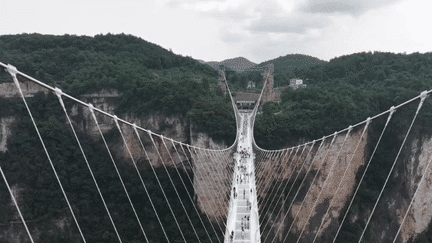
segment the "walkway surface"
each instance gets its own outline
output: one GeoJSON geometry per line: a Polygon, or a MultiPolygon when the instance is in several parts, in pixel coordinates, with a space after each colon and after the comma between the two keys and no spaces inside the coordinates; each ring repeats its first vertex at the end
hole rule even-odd
{"type": "Polygon", "coordinates": [[[250,123],[251,113],[240,113],[241,121],[240,120],[239,138],[237,151],[234,156],[235,162],[234,176],[232,186],[230,205],[227,223],[227,229],[225,237],[225,243],[256,242],[260,242],[259,222],[257,206],[255,181],[253,160],[255,159],[252,150],[252,129],[250,123]]]}

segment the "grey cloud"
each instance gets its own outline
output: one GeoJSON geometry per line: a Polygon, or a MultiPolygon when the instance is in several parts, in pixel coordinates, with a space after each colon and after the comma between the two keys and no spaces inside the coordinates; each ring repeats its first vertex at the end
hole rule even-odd
{"type": "Polygon", "coordinates": [[[300,34],[305,33],[306,30],[311,29],[319,29],[329,25],[331,21],[328,17],[315,15],[305,14],[303,15],[291,14],[287,16],[265,16],[256,21],[252,22],[247,28],[249,30],[253,32],[260,32],[283,33],[295,33],[300,34]]]}
{"type": "Polygon", "coordinates": [[[356,0],[306,0],[299,8],[299,10],[310,13],[337,13],[346,14],[354,16],[358,16],[370,10],[374,9],[390,4],[397,2],[401,0],[360,0],[362,1],[356,0]]]}
{"type": "Polygon", "coordinates": [[[253,21],[245,28],[251,32],[278,33],[288,33],[301,34],[305,33],[309,29],[320,29],[327,26],[331,24],[332,22],[329,17],[322,14],[302,13],[295,10],[290,13],[285,12],[280,4],[276,1],[269,0],[272,2],[270,3],[262,4],[256,7],[255,12],[261,17],[253,21]]]}

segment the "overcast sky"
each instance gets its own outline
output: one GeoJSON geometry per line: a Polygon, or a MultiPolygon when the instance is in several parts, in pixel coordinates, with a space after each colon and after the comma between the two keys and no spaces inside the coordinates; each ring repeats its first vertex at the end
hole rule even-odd
{"type": "Polygon", "coordinates": [[[264,1],[252,0],[77,0],[70,1],[53,0],[0,0],[0,35],[8,34],[31,33],[51,34],[58,35],[69,34],[93,36],[97,34],[116,33],[132,34],[171,50],[175,53],[207,61],[217,61],[242,56],[256,63],[272,59],[289,54],[304,54],[327,60],[343,55],[366,51],[381,51],[398,53],[427,52],[432,51],[432,31],[430,27],[432,22],[432,0],[268,0],[264,1]]]}

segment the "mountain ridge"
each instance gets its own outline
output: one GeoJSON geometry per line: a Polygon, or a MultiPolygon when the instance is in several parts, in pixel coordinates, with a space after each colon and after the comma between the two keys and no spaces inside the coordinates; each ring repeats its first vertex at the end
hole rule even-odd
{"type": "Polygon", "coordinates": [[[246,58],[242,57],[234,57],[236,58],[226,59],[220,62],[216,61],[210,61],[206,62],[202,60],[196,60],[202,63],[203,63],[208,65],[217,70],[221,64],[235,71],[240,73],[245,71],[257,65],[257,64],[250,61],[246,58]]]}
{"type": "Polygon", "coordinates": [[[208,62],[198,59],[196,60],[202,64],[206,64],[217,70],[221,64],[239,73],[253,71],[264,71],[271,62],[274,66],[275,73],[280,73],[285,74],[292,71],[296,68],[301,68],[323,64],[328,62],[315,57],[303,54],[288,54],[284,56],[280,56],[276,58],[265,61],[258,64],[254,63],[243,57],[237,57],[220,61],[208,61],[208,62]]]}

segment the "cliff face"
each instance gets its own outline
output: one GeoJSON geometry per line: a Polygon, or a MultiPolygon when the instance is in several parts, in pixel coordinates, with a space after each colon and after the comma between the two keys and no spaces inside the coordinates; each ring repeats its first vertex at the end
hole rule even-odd
{"type": "MultiPolygon", "coordinates": [[[[426,170],[428,164],[432,158],[432,139],[425,139],[422,141],[416,138],[411,145],[411,155],[409,160],[405,167],[405,173],[401,175],[407,182],[409,190],[409,195],[413,196],[419,182],[422,174],[424,174],[424,179],[418,190],[416,198],[413,203],[411,209],[402,229],[401,234],[404,243],[410,238],[415,239],[417,235],[427,230],[432,218],[432,204],[430,203],[432,200],[432,185],[431,181],[432,175],[432,170],[431,166],[426,170]]],[[[401,222],[402,218],[398,215],[398,221],[401,222]]],[[[406,208],[407,208],[409,204],[405,199],[406,208]]]]}
{"type": "MultiPolygon", "coordinates": [[[[345,134],[339,135],[332,145],[330,137],[319,151],[317,143],[303,164],[303,160],[299,160],[302,148],[297,153],[293,152],[290,161],[295,163],[282,168],[270,170],[281,172],[277,175],[279,181],[290,178],[292,184],[297,173],[301,172],[296,181],[298,184],[305,178],[304,185],[296,198],[286,219],[282,220],[283,216],[270,215],[269,220],[270,230],[274,233],[280,228],[279,232],[276,236],[276,242],[282,242],[292,223],[292,228],[287,240],[296,241],[302,231],[302,236],[299,242],[312,242],[321,224],[321,228],[317,238],[317,242],[331,242],[334,237],[364,170],[372,152],[368,143],[369,132],[360,140],[361,130],[351,133],[342,147],[345,134]],[[305,179],[307,169],[313,161],[309,175],[305,179]],[[321,221],[331,203],[326,220],[321,221]],[[355,154],[354,151],[359,142],[359,146],[355,154]],[[316,180],[311,184],[316,173],[316,180]],[[342,179],[346,169],[346,176],[342,179]],[[339,182],[341,186],[338,191],[339,182]]],[[[396,242],[415,242],[418,237],[427,230],[432,220],[432,185],[430,181],[432,174],[432,168],[426,169],[428,163],[432,158],[432,138],[420,137],[408,141],[398,162],[368,227],[365,237],[380,242],[392,241],[402,221],[423,174],[425,178],[419,189],[396,242]]],[[[369,195],[370,199],[365,199],[369,205],[353,205],[343,225],[364,225],[367,221],[379,192],[369,195]]],[[[361,231],[354,232],[356,228],[352,233],[357,241],[361,231]]],[[[384,166],[379,169],[390,172],[390,166],[384,166]]],[[[310,149],[309,145],[302,156],[304,159],[310,149]]],[[[368,173],[374,175],[378,171],[373,171],[369,168],[368,173]]],[[[298,186],[296,185],[290,195],[295,193],[298,186]]],[[[382,163],[378,159],[371,163],[382,163]]],[[[359,193],[356,197],[365,197],[359,193]]],[[[389,155],[396,157],[396,152],[389,155]]]]}
{"type": "Polygon", "coordinates": [[[321,223],[321,220],[331,202],[331,206],[326,219],[322,224],[320,236],[325,232],[332,232],[339,227],[338,219],[343,213],[344,206],[350,199],[356,185],[355,177],[360,167],[365,164],[367,133],[360,140],[362,130],[350,133],[344,144],[345,134],[341,134],[336,137],[335,141],[331,145],[331,138],[327,139],[322,148],[311,158],[314,162],[309,178],[317,174],[316,180],[312,185],[303,207],[299,208],[303,200],[296,200],[291,211],[291,217],[293,218],[298,215],[293,227],[293,233],[297,235],[305,228],[302,238],[306,242],[312,242],[316,234],[321,223]],[[346,170],[346,174],[341,183],[343,175],[346,170]],[[355,150],[359,143],[357,151],[355,150]]]}
{"type": "MultiPolygon", "coordinates": [[[[140,170],[149,169],[148,162],[157,168],[163,165],[169,167],[175,166],[182,169],[181,161],[191,160],[191,155],[185,155],[182,151],[176,152],[170,140],[152,136],[153,142],[148,133],[140,131],[140,137],[146,149],[146,153],[143,153],[142,147],[133,129],[129,125],[118,122],[126,141],[127,147],[122,139],[113,119],[102,114],[95,112],[100,127],[103,133],[107,135],[108,144],[112,152],[124,160],[116,162],[129,164],[132,168],[132,160],[127,148],[129,148],[133,158],[137,163],[140,170]]],[[[227,145],[214,142],[207,134],[201,133],[184,116],[173,116],[169,117],[162,115],[137,116],[133,114],[125,114],[121,118],[153,132],[178,141],[200,147],[205,147],[213,149],[222,149],[227,145]]],[[[29,242],[29,239],[13,204],[10,200],[6,205],[0,207],[0,211],[6,207],[9,213],[0,216],[0,242],[29,242]]],[[[65,99],[66,107],[76,130],[88,135],[95,141],[100,141],[100,134],[88,108],[69,102],[65,99]]],[[[209,210],[209,217],[213,219],[219,214],[218,209],[213,212],[204,206],[205,200],[212,200],[208,196],[208,192],[202,184],[208,182],[208,174],[203,171],[205,168],[188,164],[186,168],[192,170],[196,199],[202,210],[209,210]],[[201,168],[198,172],[196,168],[201,168]]],[[[60,232],[72,235],[72,228],[75,227],[73,220],[65,218],[43,219],[43,221],[34,222],[30,220],[28,224],[35,239],[39,238],[41,228],[49,227],[52,233],[60,232]]],[[[104,90],[98,93],[86,95],[79,98],[108,113],[114,114],[118,103],[119,94],[114,91],[104,90]]],[[[6,152],[8,148],[8,140],[17,133],[14,130],[14,123],[22,118],[12,114],[0,114],[0,152],[6,152]]],[[[21,103],[16,89],[8,85],[9,89],[2,93],[2,98],[8,99],[12,98],[21,103]]],[[[26,188],[22,185],[11,185],[19,205],[23,204],[22,194],[26,188]]],[[[37,86],[30,89],[24,89],[24,94],[29,100],[39,91],[48,92],[43,88],[37,86]]]]}
{"type": "MultiPolygon", "coordinates": [[[[123,157],[125,162],[132,162],[128,147],[135,161],[145,160],[157,167],[162,166],[162,161],[167,162],[172,160],[166,152],[167,149],[164,144],[160,139],[154,137],[154,145],[147,133],[140,131],[140,138],[146,149],[148,157],[143,152],[140,142],[133,128],[126,124],[119,122],[123,135],[126,141],[127,147],[122,139],[113,119],[100,113],[95,112],[98,123],[103,133],[114,131],[117,138],[111,143],[114,143],[115,152],[123,157]],[[162,154],[159,156],[158,151],[162,154]]],[[[160,114],[143,116],[137,116],[132,114],[128,114],[121,118],[153,132],[184,143],[190,142],[189,125],[185,117],[179,116],[168,117],[160,114]]],[[[80,105],[74,104],[72,108],[72,118],[80,129],[96,140],[100,138],[100,134],[88,108],[84,107],[80,105]]],[[[116,103],[118,96],[112,95],[114,92],[104,91],[107,96],[103,96],[99,94],[89,95],[82,97],[83,101],[93,104],[93,106],[113,115],[116,108],[116,103]]],[[[172,159],[178,159],[178,154],[172,154],[172,159]]],[[[165,139],[165,143],[168,148],[170,143],[165,139]]],[[[194,136],[200,136],[199,133],[194,136]]],[[[178,164],[179,160],[174,163],[178,164]]]]}
{"type": "Polygon", "coordinates": [[[387,190],[383,196],[381,205],[379,203],[377,209],[382,216],[374,220],[370,226],[373,238],[383,241],[394,238],[398,229],[401,224],[416,190],[420,186],[418,191],[399,234],[397,242],[414,242],[423,233],[427,230],[432,220],[432,186],[431,179],[432,173],[431,166],[427,169],[428,164],[432,158],[432,138],[421,136],[413,139],[405,148],[405,154],[398,163],[396,170],[390,179],[389,184],[394,185],[387,190]],[[424,173],[424,179],[421,185],[419,184],[424,173]]]}
{"type": "Polygon", "coordinates": [[[11,127],[14,122],[16,118],[13,116],[7,116],[9,117],[4,117],[0,118],[0,152],[6,152],[7,150],[7,141],[8,139],[11,135],[11,127]]]}
{"type": "Polygon", "coordinates": [[[276,236],[277,242],[283,242],[285,236],[291,227],[290,233],[287,239],[296,241],[298,237],[303,230],[301,242],[312,242],[315,235],[321,223],[321,219],[324,215],[331,201],[331,206],[328,215],[321,228],[321,232],[333,232],[338,226],[338,219],[344,212],[343,210],[346,204],[350,199],[356,184],[355,178],[360,167],[365,164],[365,157],[367,138],[367,134],[360,139],[362,130],[355,132],[351,132],[344,144],[345,134],[338,135],[333,143],[331,143],[332,137],[328,138],[318,150],[320,144],[316,143],[313,149],[309,145],[303,150],[302,146],[297,152],[296,148],[289,156],[290,160],[284,162],[289,164],[279,169],[268,168],[274,171],[280,171],[276,184],[284,180],[290,180],[291,182],[286,190],[287,196],[290,189],[290,198],[287,202],[283,212],[276,218],[278,211],[274,211],[274,215],[269,215],[270,235],[274,235],[278,232],[276,236]],[[298,187],[303,181],[303,186],[300,190],[292,205],[291,209],[285,218],[286,211],[289,207],[298,187]],[[346,174],[342,182],[341,181],[346,170],[346,174]],[[309,174],[307,172],[310,167],[309,174]],[[356,151],[357,144],[359,145],[356,151]]]}

